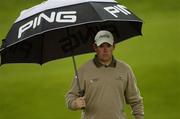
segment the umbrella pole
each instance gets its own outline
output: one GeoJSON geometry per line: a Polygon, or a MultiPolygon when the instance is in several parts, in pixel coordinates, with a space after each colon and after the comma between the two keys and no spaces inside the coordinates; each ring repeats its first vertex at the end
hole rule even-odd
{"type": "Polygon", "coordinates": [[[74,55],[72,56],[74,68],[75,76],[75,80],[76,80],[79,92],[78,92],[80,97],[83,97],[84,95],[84,90],[81,89],[80,84],[78,73],[75,59],[75,56],[74,55]]]}
{"type": "MultiPolygon", "coordinates": [[[[80,97],[83,97],[84,95],[84,90],[81,89],[79,78],[77,68],[74,54],[74,51],[73,46],[71,41],[71,45],[72,57],[73,62],[75,77],[75,79],[77,83],[78,89],[79,93],[78,91],[80,97]]],[[[69,37],[70,33],[70,32],[68,28],[67,29],[67,34],[69,37]]]]}

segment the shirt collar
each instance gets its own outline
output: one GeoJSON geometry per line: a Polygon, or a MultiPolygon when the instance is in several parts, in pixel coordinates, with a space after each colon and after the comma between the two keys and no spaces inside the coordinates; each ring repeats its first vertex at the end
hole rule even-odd
{"type": "Polygon", "coordinates": [[[100,63],[97,57],[97,56],[96,54],[93,60],[93,61],[97,68],[99,68],[103,66],[106,67],[110,67],[115,68],[116,66],[116,61],[114,57],[112,57],[112,60],[110,64],[106,66],[107,65],[102,65],[104,64],[100,63]]]}

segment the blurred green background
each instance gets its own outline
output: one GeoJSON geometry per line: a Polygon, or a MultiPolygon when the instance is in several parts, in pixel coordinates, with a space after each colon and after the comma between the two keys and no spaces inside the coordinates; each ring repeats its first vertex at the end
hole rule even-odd
{"type": "MultiPolygon", "coordinates": [[[[138,85],[144,98],[145,112],[145,119],[180,119],[179,109],[180,105],[180,50],[180,0],[128,0],[119,2],[126,6],[144,21],[143,28],[143,36],[132,38],[117,45],[114,56],[125,61],[132,66],[137,78],[138,85]]],[[[36,64],[8,64],[0,67],[0,119],[80,119],[80,111],[75,112],[67,110],[64,97],[69,88],[74,75],[73,70],[73,66],[71,58],[63,59],[49,62],[41,66],[36,64]]],[[[44,0],[0,0],[0,39],[3,39],[6,35],[11,26],[19,14],[21,10],[31,7],[42,2],[44,0]]],[[[78,67],[92,57],[95,54],[87,54],[76,57],[78,67]]],[[[127,113],[129,118],[132,118],[129,106],[127,106],[127,113]]]]}

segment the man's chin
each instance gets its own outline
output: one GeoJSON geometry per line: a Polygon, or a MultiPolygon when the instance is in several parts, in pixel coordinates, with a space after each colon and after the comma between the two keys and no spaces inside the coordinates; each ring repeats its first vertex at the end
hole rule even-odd
{"type": "Polygon", "coordinates": [[[111,61],[111,58],[107,57],[103,57],[102,61],[103,59],[103,62],[107,62],[111,61]]]}

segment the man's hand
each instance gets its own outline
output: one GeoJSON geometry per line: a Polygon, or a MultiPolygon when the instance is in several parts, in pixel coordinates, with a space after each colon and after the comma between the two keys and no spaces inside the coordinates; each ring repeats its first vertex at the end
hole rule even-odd
{"type": "Polygon", "coordinates": [[[72,103],[73,107],[77,109],[81,109],[86,107],[85,98],[86,97],[78,97],[80,98],[76,98],[72,103]]]}

